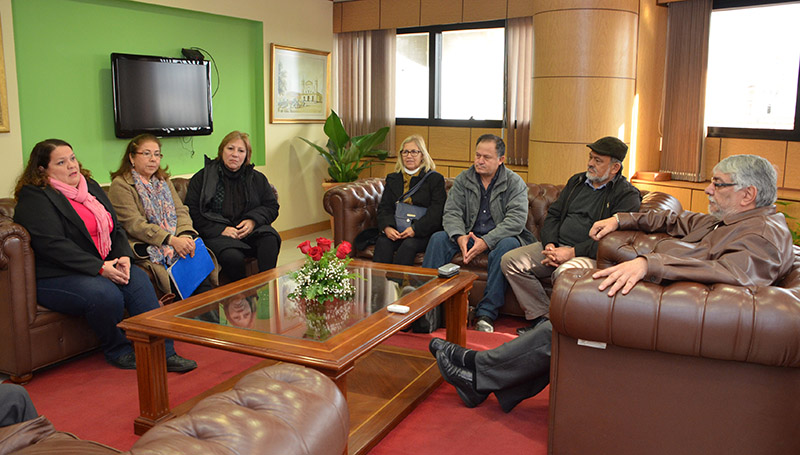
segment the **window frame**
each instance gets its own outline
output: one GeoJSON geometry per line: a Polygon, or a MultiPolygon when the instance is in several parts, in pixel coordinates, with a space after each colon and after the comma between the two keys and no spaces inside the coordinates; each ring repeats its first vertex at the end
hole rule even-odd
{"type": "MultiPolygon", "coordinates": [[[[800,64],[798,64],[798,86],[796,98],[794,128],[790,130],[760,129],[754,128],[729,127],[707,126],[707,137],[754,139],[796,141],[800,141],[800,64]]],[[[713,0],[712,12],[716,10],[739,8],[754,6],[761,6],[776,5],[784,3],[794,3],[798,0],[773,0],[769,1],[749,0],[713,0]]]]}
{"type": "MultiPolygon", "coordinates": [[[[490,21],[404,28],[400,28],[395,31],[397,35],[416,33],[428,33],[429,53],[428,59],[429,71],[429,77],[428,118],[395,117],[396,125],[459,127],[482,128],[502,128],[505,121],[505,113],[507,86],[507,78],[504,76],[503,87],[503,119],[497,120],[443,119],[438,117],[440,113],[440,92],[442,31],[469,30],[488,28],[507,28],[507,21],[503,19],[490,21]]],[[[504,62],[508,56],[504,44],[504,62]]]]}

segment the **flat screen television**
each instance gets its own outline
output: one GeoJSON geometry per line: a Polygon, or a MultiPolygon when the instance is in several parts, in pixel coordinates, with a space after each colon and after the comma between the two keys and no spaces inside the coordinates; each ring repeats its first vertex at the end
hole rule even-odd
{"type": "Polygon", "coordinates": [[[213,130],[210,67],[208,61],[116,53],[111,53],[111,60],[115,130],[116,138],[130,138],[142,133],[148,133],[158,136],[181,136],[210,135],[213,130]]]}

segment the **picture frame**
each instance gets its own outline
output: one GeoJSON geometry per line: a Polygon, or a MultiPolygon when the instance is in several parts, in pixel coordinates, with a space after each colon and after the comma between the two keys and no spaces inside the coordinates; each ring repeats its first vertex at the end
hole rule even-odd
{"type": "Polygon", "coordinates": [[[330,110],[330,75],[331,59],[330,52],[284,46],[271,43],[271,61],[270,80],[271,84],[270,123],[324,123],[330,110]]]}
{"type": "Polygon", "coordinates": [[[0,133],[6,133],[10,132],[10,128],[8,104],[7,89],[6,85],[5,68],[2,34],[2,25],[0,22],[0,133]]]}

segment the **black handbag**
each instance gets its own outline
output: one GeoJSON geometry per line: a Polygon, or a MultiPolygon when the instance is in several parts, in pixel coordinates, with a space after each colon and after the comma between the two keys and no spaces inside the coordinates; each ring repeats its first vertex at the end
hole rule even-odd
{"type": "Polygon", "coordinates": [[[428,171],[414,187],[400,197],[396,203],[395,214],[395,222],[397,231],[402,232],[412,225],[412,221],[419,219],[424,216],[427,211],[427,208],[414,205],[402,202],[403,201],[418,191],[425,180],[430,174],[435,173],[435,171],[428,171]]]}

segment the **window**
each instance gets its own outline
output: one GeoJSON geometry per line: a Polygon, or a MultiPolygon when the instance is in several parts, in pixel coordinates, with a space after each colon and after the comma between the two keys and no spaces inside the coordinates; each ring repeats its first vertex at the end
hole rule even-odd
{"type": "Polygon", "coordinates": [[[800,71],[800,16],[800,3],[782,3],[756,7],[739,7],[757,3],[752,1],[717,1],[711,14],[705,119],[709,136],[785,140],[800,140],[800,116],[798,112],[798,83],[800,71]]]}
{"type": "Polygon", "coordinates": [[[396,96],[395,100],[397,124],[486,127],[502,127],[505,86],[505,25],[503,20],[483,23],[406,29],[397,30],[396,81],[396,96]]]}

